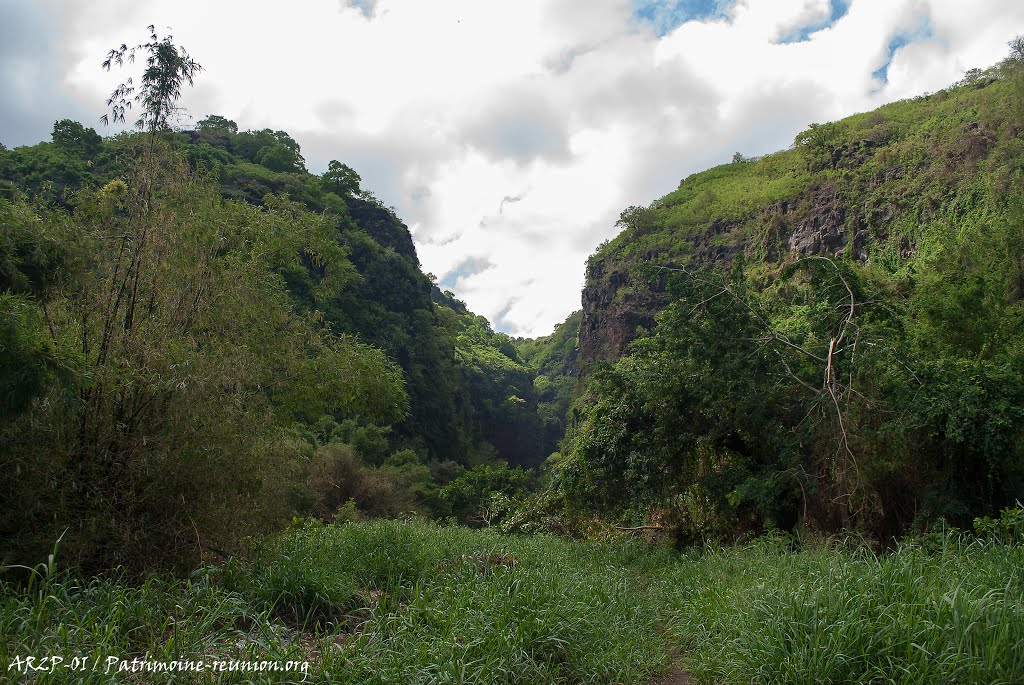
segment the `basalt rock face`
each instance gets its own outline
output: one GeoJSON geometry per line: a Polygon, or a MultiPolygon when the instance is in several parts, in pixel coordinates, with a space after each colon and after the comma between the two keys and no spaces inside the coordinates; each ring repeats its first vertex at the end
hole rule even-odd
{"type": "MultiPolygon", "coordinates": [[[[691,268],[712,265],[724,270],[730,270],[738,257],[762,259],[770,264],[804,255],[822,255],[832,257],[849,254],[855,259],[867,260],[869,235],[865,218],[852,215],[840,200],[833,184],[826,183],[808,190],[804,195],[767,204],[745,221],[719,217],[708,222],[703,229],[683,235],[673,249],[647,252],[633,263],[614,257],[593,260],[588,271],[582,298],[583,319],[579,336],[580,356],[584,372],[597,361],[613,361],[626,353],[629,343],[636,338],[640,329],[650,330],[656,325],[655,315],[671,301],[663,278],[658,277],[658,269],[691,268]],[[634,267],[642,263],[647,267],[639,270],[634,267]]],[[[878,216],[867,217],[882,227],[892,218],[893,209],[884,207],[874,211],[878,216]]]]}
{"type": "Polygon", "coordinates": [[[398,254],[412,262],[418,267],[419,262],[411,234],[406,226],[393,213],[376,203],[356,198],[349,198],[347,202],[351,218],[378,243],[382,246],[394,249],[398,254]]]}
{"type": "Polygon", "coordinates": [[[655,249],[646,251],[634,262],[623,260],[616,255],[603,259],[593,259],[589,265],[582,295],[583,317],[579,334],[579,355],[581,372],[585,375],[596,361],[614,361],[625,354],[629,345],[642,330],[652,330],[656,324],[655,315],[670,302],[670,294],[666,289],[666,278],[672,271],[701,264],[712,264],[727,271],[744,249],[738,236],[742,228],[740,222],[724,218],[716,218],[708,223],[704,231],[687,235],[674,250],[655,249]]]}
{"type": "MultiPolygon", "coordinates": [[[[801,254],[822,254],[830,256],[838,256],[846,250],[851,238],[846,223],[846,210],[838,200],[835,187],[829,183],[813,190],[807,199],[809,208],[804,219],[798,223],[788,238],[787,245],[789,251],[801,254]]],[[[857,256],[866,257],[862,247],[867,234],[863,231],[856,231],[852,237],[857,256]]]]}
{"type": "Polygon", "coordinates": [[[580,368],[585,372],[594,361],[601,360],[613,360],[623,355],[629,343],[636,338],[638,328],[652,329],[655,323],[654,314],[668,304],[668,296],[658,284],[631,277],[626,269],[617,269],[605,275],[602,271],[605,265],[601,265],[595,273],[589,275],[582,296],[583,317],[579,333],[579,348],[580,368]]]}

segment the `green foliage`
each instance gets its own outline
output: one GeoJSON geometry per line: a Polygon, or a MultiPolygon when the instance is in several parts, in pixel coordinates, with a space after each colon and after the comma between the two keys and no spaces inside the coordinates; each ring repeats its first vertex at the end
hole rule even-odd
{"type": "MultiPolygon", "coordinates": [[[[59,201],[64,199],[68,191],[78,187],[89,175],[87,161],[75,156],[70,156],[52,143],[41,143],[31,148],[19,148],[6,152],[0,152],[0,176],[11,185],[21,190],[28,191],[49,201],[59,201]]],[[[15,193],[10,193],[7,198],[14,199],[15,193]]]]}
{"type": "Polygon", "coordinates": [[[437,527],[421,523],[375,522],[313,529],[317,533],[287,534],[300,543],[287,542],[292,553],[267,560],[282,565],[327,564],[356,578],[364,603],[350,619],[359,626],[342,645],[342,652],[324,650],[331,662],[321,664],[328,671],[333,663],[346,665],[333,671],[347,682],[414,682],[431,678],[487,683],[526,678],[531,682],[644,682],[664,658],[661,640],[654,628],[655,610],[636,573],[651,563],[637,546],[582,545],[551,538],[509,538],[484,531],[437,527]]]}
{"type": "Polygon", "coordinates": [[[71,249],[56,226],[48,225],[22,200],[9,202],[0,198],[0,387],[4,388],[0,401],[0,434],[37,399],[53,390],[58,394],[70,389],[82,379],[78,355],[57,345],[53,325],[46,308],[47,301],[55,298],[57,289],[63,285],[75,268],[71,249]]]}
{"type": "Polygon", "coordinates": [[[522,362],[515,344],[508,336],[492,331],[485,318],[471,314],[460,306],[461,312],[439,304],[437,310],[441,329],[454,350],[455,371],[466,397],[469,434],[476,453],[476,462],[487,462],[493,454],[513,464],[530,467],[535,466],[544,458],[543,428],[538,411],[537,397],[533,387],[535,373],[522,362]]]}
{"type": "Polygon", "coordinates": [[[145,54],[148,67],[136,89],[127,81],[110,97],[115,121],[134,105],[141,110],[137,125],[162,137],[125,134],[104,140],[74,121],[57,121],[52,142],[0,152],[0,174],[9,186],[0,259],[4,288],[25,297],[5,300],[7,333],[4,361],[20,381],[4,419],[15,442],[15,475],[27,468],[31,476],[2,506],[16,514],[6,558],[31,561],[64,518],[78,518],[77,528],[67,539],[67,554],[82,565],[160,566],[176,550],[200,551],[186,538],[230,548],[229,531],[256,530],[294,511],[328,517],[350,500],[362,515],[395,515],[405,511],[440,512],[437,488],[454,477],[457,466],[507,459],[522,465],[538,465],[561,438],[573,371],[562,371],[537,393],[534,370],[523,363],[513,341],[467,311],[435,306],[406,226],[361,187],[358,173],[336,160],[321,178],[305,173],[299,144],[283,130],[244,131],[224,116],[209,115],[190,132],[166,132],[182,84],[190,83],[200,68],[169,36],[110,51],[106,68],[145,54]],[[228,494],[216,505],[202,493],[222,491],[228,494]],[[46,501],[54,501],[58,515],[47,521],[46,501]],[[225,517],[234,496],[247,503],[225,517]],[[49,437],[34,444],[28,437],[40,429],[49,437]],[[183,438],[179,432],[192,420],[197,430],[183,438]],[[22,190],[33,198],[35,210],[20,199],[22,190]],[[230,473],[244,474],[236,484],[226,481],[230,473]],[[185,505],[172,511],[176,495],[185,505]]]}
{"type": "Polygon", "coordinates": [[[808,129],[798,134],[794,141],[794,146],[803,148],[807,157],[808,164],[811,169],[817,171],[831,167],[836,163],[839,145],[841,140],[841,126],[833,121],[825,124],[812,123],[808,129]]]}
{"type": "Polygon", "coordinates": [[[501,463],[495,466],[487,465],[479,465],[464,471],[440,490],[439,497],[461,523],[489,526],[500,523],[501,516],[495,501],[497,497],[512,498],[522,496],[533,483],[534,477],[532,473],[519,468],[509,468],[507,464],[501,463]]]}
{"type": "Polygon", "coordinates": [[[93,159],[101,149],[102,139],[94,129],[85,127],[79,123],[68,119],[64,119],[54,123],[52,135],[52,141],[61,151],[68,155],[85,159],[93,159]]]}
{"type": "Polygon", "coordinates": [[[53,290],[68,276],[68,272],[72,267],[72,248],[60,234],[58,226],[47,225],[24,200],[8,201],[0,198],[0,290],[28,294],[40,299],[44,299],[53,295],[53,290]]]}
{"type": "Polygon", "coordinates": [[[256,162],[264,166],[272,171],[279,172],[296,171],[299,165],[299,162],[293,150],[282,144],[278,143],[273,143],[260,149],[255,158],[256,162]]]}
{"type": "Polygon", "coordinates": [[[361,600],[355,579],[338,561],[336,546],[332,545],[331,531],[319,521],[297,519],[287,534],[268,541],[258,549],[247,575],[234,579],[230,586],[248,597],[250,601],[261,610],[270,612],[290,624],[308,629],[321,629],[341,623],[347,614],[360,606],[361,600]]]}
{"type": "Polygon", "coordinates": [[[595,321],[611,321],[612,332],[590,331],[582,365],[592,373],[577,394],[576,417],[551,483],[571,509],[637,516],[637,505],[669,522],[685,541],[767,528],[856,529],[884,542],[943,519],[964,528],[978,515],[991,515],[1024,496],[1024,394],[1024,360],[1018,352],[1024,287],[1020,145],[1020,59],[1012,58],[936,95],[900,102],[832,124],[814,125],[797,136],[794,149],[697,173],[648,208],[628,208],[621,217],[622,233],[588,261],[587,301],[595,321]],[[614,337],[638,337],[621,360],[604,359],[618,351],[614,337]],[[657,323],[651,330],[628,330],[636,321],[657,323]]]}
{"type": "MultiPolygon", "coordinates": [[[[491,331],[485,321],[448,329],[431,301],[429,281],[421,272],[407,228],[391,212],[357,188],[333,188],[343,193],[325,192],[330,183],[304,173],[278,172],[248,161],[268,146],[283,145],[298,154],[298,146],[285,132],[262,131],[238,133],[235,123],[213,115],[201,121],[194,134],[167,138],[201,174],[207,171],[223,197],[265,208],[278,217],[268,222],[266,265],[282,280],[297,311],[331,329],[320,333],[322,343],[305,348],[316,359],[288,384],[271,384],[267,390],[280,422],[315,423],[334,405],[363,430],[373,421],[392,426],[373,450],[358,444],[359,436],[348,431],[340,440],[354,445],[365,466],[380,470],[387,455],[407,447],[418,454],[418,475],[377,473],[374,478],[390,484],[395,478],[417,492],[401,504],[415,510],[434,510],[434,485],[419,481],[422,470],[451,459],[467,465],[499,456],[534,465],[546,455],[535,409],[532,371],[519,364],[511,341],[491,331]],[[365,382],[382,361],[366,345],[371,344],[400,365],[409,402],[403,403],[390,386],[365,382]],[[281,221],[291,224],[289,230],[280,230],[281,221]],[[317,218],[306,209],[327,213],[317,218]]],[[[122,162],[133,153],[130,137],[105,141],[97,160],[69,189],[112,182],[125,188],[115,196],[106,190],[100,195],[116,215],[129,206],[129,193],[121,180],[132,173],[122,162]]],[[[18,159],[38,159],[41,153],[57,155],[53,145],[17,149],[18,159]]],[[[9,177],[19,184],[27,180],[20,166],[8,165],[9,177]]],[[[306,511],[308,495],[295,493],[297,506],[306,511]]],[[[339,182],[355,179],[341,164],[339,182]]],[[[49,171],[43,166],[35,174],[43,185],[49,171]]],[[[69,209],[80,202],[64,192],[69,209]]],[[[373,505],[368,509],[379,512],[392,509],[373,505]]]]}
{"type": "Polygon", "coordinates": [[[1008,507],[1003,509],[996,519],[988,516],[976,518],[974,522],[974,529],[979,538],[994,540],[1007,544],[1014,544],[1019,545],[1024,543],[1024,508],[1018,503],[1016,507],[1008,507]]]}
{"type": "MultiPolygon", "coordinates": [[[[303,223],[309,245],[275,245],[273,269],[282,277],[295,307],[306,316],[321,317],[335,345],[354,350],[369,343],[401,367],[409,400],[407,412],[378,417],[393,426],[385,453],[404,448],[414,449],[424,463],[454,460],[465,465],[499,456],[521,464],[538,464],[560,438],[562,418],[549,406],[540,420],[533,388],[533,372],[521,364],[510,340],[491,331],[486,323],[454,326],[431,300],[431,284],[419,266],[409,231],[392,212],[359,187],[358,173],[336,160],[321,178],[303,172],[299,144],[284,131],[264,130],[239,132],[236,123],[216,114],[198,122],[196,131],[164,136],[200,174],[206,174],[223,198],[284,211],[292,222],[303,223]],[[319,220],[299,209],[322,214],[319,220]]],[[[64,153],[56,145],[42,144],[0,154],[0,175],[19,188],[72,209],[78,204],[73,194],[84,188],[95,188],[132,173],[127,161],[139,155],[139,138],[128,135],[104,141],[96,158],[84,161],[64,153]]],[[[323,413],[324,399],[357,391],[361,384],[329,386],[334,376],[325,370],[273,393],[279,409],[303,424],[317,421],[323,413]]],[[[385,393],[379,402],[391,407],[393,396],[385,393]]],[[[372,465],[381,466],[382,455],[372,465]]]]}
{"type": "Polygon", "coordinates": [[[331,442],[316,448],[309,466],[309,486],[313,495],[312,513],[325,520],[336,519],[340,510],[350,505],[360,515],[371,517],[392,517],[412,513],[433,513],[435,489],[430,469],[420,461],[419,456],[411,450],[404,450],[392,454],[380,465],[367,464],[360,456],[358,449],[351,445],[339,442],[331,442]]]}
{"type": "Polygon", "coordinates": [[[549,455],[557,450],[565,434],[570,407],[575,396],[578,368],[578,338],[582,317],[582,310],[570,315],[549,337],[532,340],[515,340],[516,348],[519,355],[534,374],[533,389],[537,398],[536,412],[541,424],[544,438],[541,448],[542,454],[549,455]]]}
{"type": "Polygon", "coordinates": [[[229,147],[232,136],[238,135],[238,127],[236,122],[219,115],[209,115],[196,123],[196,130],[199,136],[199,141],[213,146],[225,148],[229,147]]]}
{"type": "Polygon", "coordinates": [[[689,650],[688,667],[694,675],[709,682],[738,683],[854,683],[1015,682],[1024,675],[1024,665],[1014,645],[1022,638],[1019,566],[1023,547],[959,541],[932,555],[908,545],[887,556],[876,556],[868,552],[816,549],[794,554],[766,542],[710,554],[680,567],[663,579],[672,601],[674,619],[671,630],[689,650]]]}
{"type": "Polygon", "coordinates": [[[242,158],[254,163],[261,164],[271,170],[278,172],[297,172],[304,171],[304,162],[299,144],[286,132],[263,129],[258,131],[247,131],[230,137],[229,145],[232,152],[242,158]]]}
{"type": "Polygon", "coordinates": [[[320,177],[325,189],[343,197],[357,195],[360,191],[361,178],[352,168],[335,160],[331,160],[328,166],[328,170],[320,177]]]}
{"type": "MultiPolygon", "coordinates": [[[[23,583],[0,585],[0,656],[5,666],[26,655],[89,655],[101,668],[59,669],[45,676],[53,684],[110,682],[102,667],[110,656],[143,655],[153,663],[178,659],[297,660],[309,673],[202,673],[188,682],[282,683],[300,680],[351,683],[433,682],[498,683],[646,683],[668,678],[727,683],[1020,682],[1024,672],[1018,644],[1022,638],[1021,569],[1023,547],[948,535],[934,552],[909,543],[882,557],[838,540],[816,542],[774,535],[731,549],[673,553],[637,542],[581,543],[549,536],[517,536],[416,522],[380,521],[334,526],[298,519],[287,532],[258,542],[253,558],[198,568],[186,581],[153,576],[131,585],[112,579],[80,580],[58,571],[54,558],[28,572],[23,583]]],[[[147,682],[181,682],[181,674],[145,673],[147,682]]]]}
{"type": "MultiPolygon", "coordinates": [[[[295,311],[285,276],[302,263],[314,271],[305,284],[314,302],[349,287],[355,274],[332,235],[332,223],[282,199],[269,198],[264,209],[222,201],[214,189],[182,167],[180,158],[157,147],[126,180],[77,195],[75,214],[49,216],[88,266],[75,272],[50,300],[45,330],[24,299],[5,298],[5,322],[12,321],[2,367],[29,370],[34,379],[20,378],[17,421],[7,429],[9,474],[6,478],[4,559],[30,560],[65,527],[68,558],[88,568],[120,564],[130,568],[186,563],[207,544],[230,547],[240,532],[263,529],[288,514],[287,495],[301,477],[302,448],[287,429],[297,421],[332,413],[382,425],[402,419],[408,407],[400,372],[379,350],[326,330],[317,313],[295,311]],[[81,378],[74,403],[59,401],[63,385],[47,381],[78,355],[81,378]]],[[[41,260],[49,277],[62,272],[49,266],[47,249],[6,251],[11,283],[39,290],[28,266],[41,260]]],[[[14,226],[37,225],[11,209],[14,226]]],[[[45,247],[47,232],[39,231],[35,243],[45,247]]]]}
{"type": "MultiPolygon", "coordinates": [[[[967,511],[990,510],[1019,495],[1023,461],[1017,448],[1024,424],[1021,369],[1014,343],[1019,310],[1007,298],[1008,285],[1017,276],[993,279],[991,299],[956,286],[964,274],[1000,273],[1007,268],[1007,257],[999,254],[998,231],[991,232],[995,243],[985,262],[964,271],[962,262],[948,261],[949,276],[933,266],[917,282],[909,303],[889,278],[863,266],[820,257],[804,258],[756,286],[738,265],[730,283],[713,270],[680,273],[673,284],[674,300],[659,316],[656,331],[634,343],[630,355],[590,376],[580,407],[581,415],[567,459],[561,463],[555,480],[577,506],[617,509],[642,503],[664,510],[686,536],[720,535],[766,525],[790,528],[799,521],[813,527],[858,526],[885,540],[910,525],[913,510],[962,522],[967,511]],[[908,496],[920,503],[913,509],[905,506],[908,496]]],[[[967,288],[977,288],[978,279],[968,277],[967,288]]]]}
{"type": "Polygon", "coordinates": [[[44,315],[31,299],[23,296],[0,292],[0,385],[3,389],[0,399],[0,437],[6,438],[7,427],[30,408],[32,402],[47,395],[52,390],[59,392],[72,388],[80,379],[80,368],[77,357],[69,351],[56,349],[44,323],[44,315]]]}

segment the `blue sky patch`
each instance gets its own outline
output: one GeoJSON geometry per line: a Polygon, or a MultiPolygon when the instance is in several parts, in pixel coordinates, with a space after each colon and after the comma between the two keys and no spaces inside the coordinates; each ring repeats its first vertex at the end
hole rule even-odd
{"type": "Polygon", "coordinates": [[[513,306],[519,301],[520,297],[513,297],[508,300],[505,305],[495,316],[492,322],[494,329],[514,336],[520,333],[520,326],[517,326],[515,321],[509,319],[508,316],[513,306]]]}
{"type": "Polygon", "coordinates": [[[917,27],[911,30],[897,33],[891,38],[888,44],[885,61],[880,67],[873,72],[872,76],[880,81],[884,86],[888,81],[888,69],[897,50],[911,43],[931,38],[934,34],[930,20],[927,16],[923,16],[917,27]]]}
{"type": "Polygon", "coordinates": [[[789,34],[781,38],[777,43],[781,44],[802,42],[808,40],[813,33],[831,26],[848,13],[850,5],[850,0],[830,0],[830,12],[828,17],[821,20],[796,29],[789,34]]]}
{"type": "Polygon", "coordinates": [[[494,264],[485,257],[472,256],[465,259],[448,272],[443,277],[438,283],[442,288],[449,289],[456,287],[457,281],[461,278],[467,277],[494,267],[494,264]]]}
{"type": "Polygon", "coordinates": [[[351,0],[350,4],[361,11],[364,16],[368,19],[372,19],[375,13],[377,0],[351,0]]]}
{"type": "Polygon", "coordinates": [[[650,24],[659,39],[687,21],[721,18],[726,16],[726,10],[733,4],[735,0],[634,0],[633,16],[636,21],[650,24]]]}

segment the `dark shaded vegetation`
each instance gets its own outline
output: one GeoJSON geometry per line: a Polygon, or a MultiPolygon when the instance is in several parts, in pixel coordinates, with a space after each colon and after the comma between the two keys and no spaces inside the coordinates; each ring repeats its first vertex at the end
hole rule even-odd
{"type": "MultiPolygon", "coordinates": [[[[113,534],[105,527],[124,513],[123,491],[138,488],[98,471],[89,487],[81,482],[80,450],[99,450],[118,474],[147,472],[147,490],[182,493],[182,486],[167,487],[162,466],[148,465],[160,448],[157,433],[184,459],[178,432],[188,430],[199,451],[225,450],[219,478],[251,472],[256,480],[239,495],[258,500],[253,493],[277,481],[273,518],[314,512],[326,518],[351,498],[366,516],[415,511],[443,516],[452,513],[435,492],[466,468],[504,462],[534,468],[559,438],[549,410],[541,419],[534,370],[521,360],[513,342],[455,300],[432,301],[432,283],[421,270],[407,229],[388,208],[359,188],[356,172],[335,163],[322,179],[294,169],[280,172],[253,161],[268,144],[299,149],[283,132],[234,133],[235,125],[210,117],[194,133],[134,134],[104,140],[75,122],[57,122],[53,142],[0,153],[0,170],[6,182],[0,269],[3,280],[3,428],[11,450],[9,525],[40,554],[71,520],[85,521],[94,507],[108,511],[88,546],[107,538],[101,557],[124,564],[140,555],[160,564],[156,550],[128,545],[139,529],[113,534]],[[220,412],[238,392],[263,403],[241,411],[281,432],[265,444],[254,426],[233,430],[220,412]],[[171,398],[196,414],[167,428],[171,398]],[[246,381],[249,354],[261,355],[264,377],[246,381]],[[317,360],[323,345],[357,357],[317,360]],[[221,435],[205,435],[193,426],[196,416],[206,417],[196,425],[221,426],[221,435]],[[217,373],[189,366],[219,358],[217,373]],[[260,453],[268,471],[261,476],[250,456],[260,453]],[[358,488],[338,474],[366,475],[358,488]],[[108,368],[114,387],[97,389],[108,368]],[[70,492],[96,492],[92,504],[70,492]],[[91,424],[108,420],[114,435],[91,424]],[[66,496],[67,513],[54,506],[66,496]],[[31,473],[40,480],[26,488],[31,473]]],[[[204,546],[204,525],[235,530],[234,519],[203,514],[205,524],[186,508],[176,515],[169,556],[187,558],[204,546]]],[[[158,532],[139,512],[137,528],[158,532]]],[[[218,492],[224,488],[208,473],[206,485],[218,492]]],[[[152,505],[168,513],[172,501],[152,505]]]]}
{"type": "Polygon", "coordinates": [[[566,430],[566,422],[577,385],[578,367],[578,338],[582,312],[578,311],[572,314],[549,336],[537,339],[518,339],[514,342],[520,355],[531,368],[535,376],[533,383],[537,396],[537,413],[542,425],[543,452],[549,455],[557,451],[566,430]]]}

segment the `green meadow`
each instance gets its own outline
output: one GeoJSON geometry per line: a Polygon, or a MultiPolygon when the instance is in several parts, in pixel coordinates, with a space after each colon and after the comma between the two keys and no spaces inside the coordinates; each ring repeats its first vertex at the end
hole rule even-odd
{"type": "Polygon", "coordinates": [[[511,536],[494,531],[441,526],[423,521],[379,520],[336,525],[300,521],[282,535],[254,543],[250,557],[198,569],[186,579],[153,576],[134,585],[109,578],[83,581],[60,571],[59,556],[26,575],[27,581],[5,587],[0,612],[0,656],[12,683],[259,683],[307,681],[325,683],[562,683],[1024,683],[1024,548],[1005,540],[936,533],[879,555],[849,541],[762,537],[749,544],[678,552],[636,540],[581,542],[550,536],[511,536]],[[232,661],[282,670],[213,670],[232,661]],[[31,655],[40,670],[30,671],[24,659],[31,655]],[[168,672],[171,663],[192,670],[168,672]]]}

